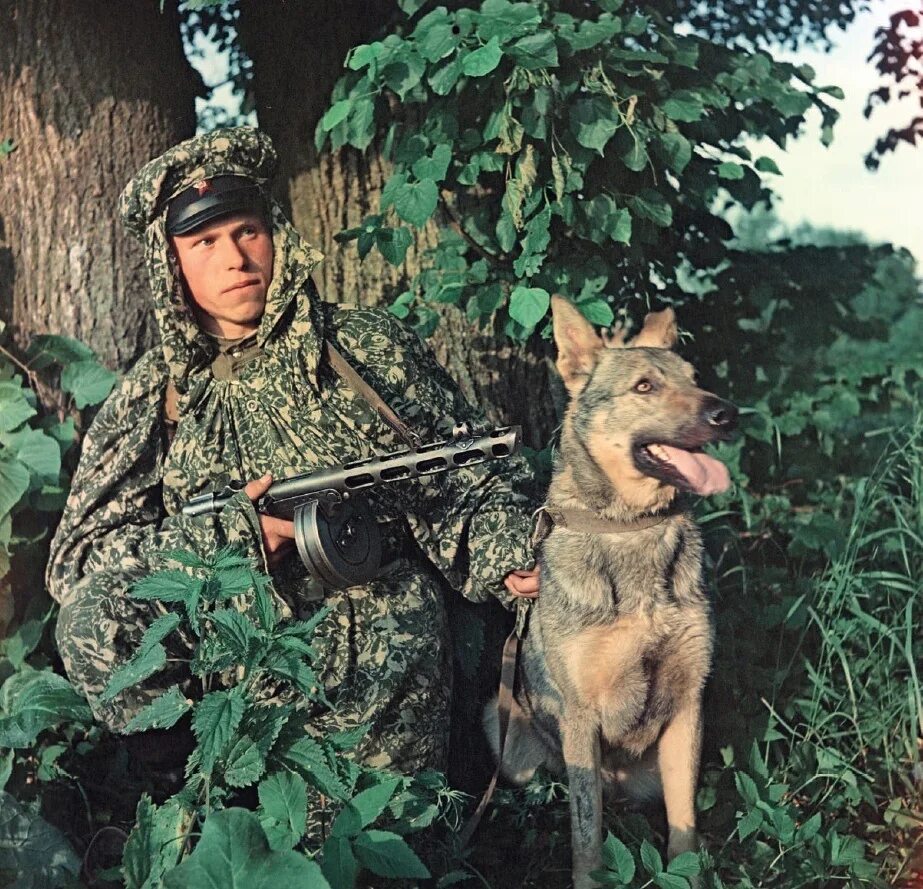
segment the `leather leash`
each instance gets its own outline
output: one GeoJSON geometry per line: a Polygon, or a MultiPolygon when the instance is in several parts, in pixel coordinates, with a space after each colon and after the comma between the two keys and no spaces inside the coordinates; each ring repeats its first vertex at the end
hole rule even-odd
{"type": "Polygon", "coordinates": [[[499,745],[496,767],[475,811],[465,824],[459,834],[460,848],[465,848],[476,830],[492,798],[500,776],[512,711],[514,684],[530,602],[522,599],[517,602],[517,615],[516,624],[504,643],[502,658],[500,684],[497,703],[498,711],[499,745]]]}

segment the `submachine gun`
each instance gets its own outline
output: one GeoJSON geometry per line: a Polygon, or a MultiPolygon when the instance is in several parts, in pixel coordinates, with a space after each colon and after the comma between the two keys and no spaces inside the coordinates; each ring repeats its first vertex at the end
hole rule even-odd
{"type": "MultiPolygon", "coordinates": [[[[258,512],[294,521],[297,551],[312,576],[326,588],[340,589],[369,582],[379,574],[382,555],[381,531],[362,492],[387,484],[456,470],[490,460],[508,458],[519,451],[521,444],[521,426],[503,427],[475,437],[466,426],[456,428],[452,439],[285,478],[273,483],[254,505],[258,512]]],[[[244,485],[237,482],[221,490],[192,498],[182,509],[183,515],[194,516],[218,512],[244,485]]]]}

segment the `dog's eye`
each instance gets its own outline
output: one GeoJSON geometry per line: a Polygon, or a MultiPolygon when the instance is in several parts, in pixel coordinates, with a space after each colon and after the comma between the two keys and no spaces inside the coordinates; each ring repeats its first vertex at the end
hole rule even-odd
{"type": "Polygon", "coordinates": [[[642,379],[635,384],[634,391],[641,394],[646,394],[651,392],[654,388],[652,383],[646,379],[642,379]]]}

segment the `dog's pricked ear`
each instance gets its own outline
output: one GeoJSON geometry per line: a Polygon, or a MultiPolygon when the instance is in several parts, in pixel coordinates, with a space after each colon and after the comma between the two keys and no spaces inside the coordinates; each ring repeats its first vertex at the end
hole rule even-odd
{"type": "Polygon", "coordinates": [[[672,308],[668,308],[661,311],[647,314],[641,330],[627,345],[631,347],[647,347],[669,349],[675,345],[678,339],[678,331],[675,314],[672,308]]]}
{"type": "Polygon", "coordinates": [[[556,295],[551,298],[553,325],[553,332],[558,354],[556,366],[568,391],[574,395],[583,388],[596,363],[600,351],[604,346],[603,340],[597,335],[592,326],[586,319],[572,304],[562,297],[556,295]]]}

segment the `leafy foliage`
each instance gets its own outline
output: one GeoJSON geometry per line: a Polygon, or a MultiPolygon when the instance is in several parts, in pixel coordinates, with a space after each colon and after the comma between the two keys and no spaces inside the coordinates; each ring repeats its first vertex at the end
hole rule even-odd
{"type": "Polygon", "coordinates": [[[40,336],[35,338],[24,356],[18,357],[2,344],[4,326],[0,321],[0,631],[13,617],[12,587],[8,585],[12,558],[17,550],[43,563],[39,544],[46,539],[50,520],[63,506],[69,481],[68,463],[73,456],[81,410],[96,406],[107,396],[115,381],[115,375],[101,365],[89,348],[74,340],[59,336],[40,336]],[[63,394],[63,405],[54,415],[44,409],[39,393],[56,380],[63,394]]]}
{"type": "MultiPolygon", "coordinates": [[[[918,93],[923,89],[923,57],[920,52],[923,41],[923,22],[919,10],[908,8],[892,14],[887,25],[876,30],[875,44],[869,57],[882,77],[882,85],[871,92],[867,99],[864,115],[869,118],[877,106],[918,93]]],[[[865,159],[866,167],[877,169],[884,155],[895,150],[902,141],[914,147],[919,137],[923,136],[923,116],[918,114],[902,127],[891,127],[878,140],[865,159]]]]}
{"type": "Polygon", "coordinates": [[[679,35],[667,16],[648,6],[642,12],[616,1],[577,5],[553,2],[534,4],[487,0],[476,7],[413,6],[408,20],[381,40],[352,49],[328,110],[317,125],[317,146],[368,148],[379,125],[388,125],[382,149],[394,161],[394,172],[383,188],[380,211],[338,237],[356,241],[363,256],[376,246],[389,261],[403,261],[403,226],[393,227],[392,219],[420,229],[441,205],[444,225],[430,263],[391,309],[401,317],[412,317],[425,334],[438,320],[431,303],[453,303],[463,307],[472,321],[486,321],[499,311],[507,335],[522,340],[542,325],[551,291],[570,296],[595,322],[612,323],[612,302],[674,289],[679,263],[705,268],[723,259],[730,229],[714,209],[720,200],[750,208],[768,195],[760,176],[771,171],[764,158],[753,159],[741,143],[743,136],[765,135],[780,144],[798,131],[807,109],[817,107],[829,128],[837,117],[809,70],[775,62],[769,54],[729,48],[697,36],[679,35]],[[423,108],[412,124],[393,120],[392,103],[423,108]]]}

